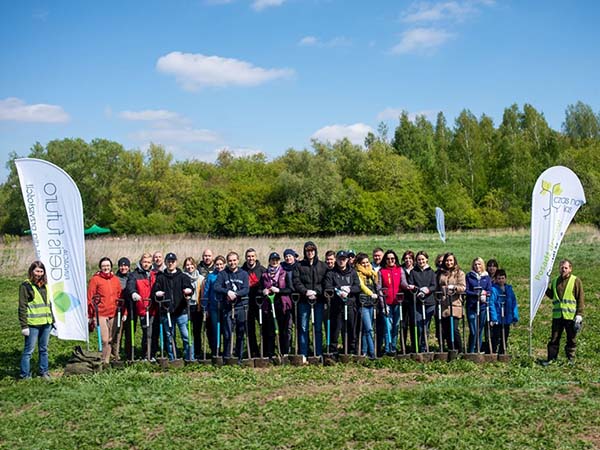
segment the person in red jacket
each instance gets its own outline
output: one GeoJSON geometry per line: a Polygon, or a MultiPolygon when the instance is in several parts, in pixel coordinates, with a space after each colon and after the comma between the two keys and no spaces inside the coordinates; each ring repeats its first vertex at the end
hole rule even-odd
{"type": "Polygon", "coordinates": [[[380,300],[385,318],[385,353],[390,356],[395,354],[397,350],[396,343],[398,339],[399,326],[402,297],[402,291],[408,289],[408,285],[404,275],[403,269],[400,265],[397,254],[392,250],[388,250],[384,255],[382,263],[382,267],[379,272],[379,280],[380,300]]]}
{"type": "Polygon", "coordinates": [[[157,304],[151,301],[151,292],[158,272],[153,269],[153,259],[151,253],[143,253],[140,258],[136,268],[131,274],[127,282],[127,291],[134,304],[135,313],[140,319],[140,324],[142,328],[141,354],[143,359],[153,360],[154,356],[158,350],[159,331],[160,327],[159,322],[156,318],[158,314],[157,304]],[[150,342],[150,349],[148,349],[148,342],[150,342]]]}
{"type": "MultiPolygon", "coordinates": [[[[114,321],[117,314],[117,299],[121,298],[121,284],[119,280],[112,271],[113,264],[109,257],[102,257],[99,263],[99,270],[91,279],[88,288],[88,315],[94,326],[98,326],[101,332],[102,346],[102,361],[107,364],[110,362],[114,321]],[[99,323],[96,322],[95,304],[98,308],[99,323]]],[[[127,313],[125,310],[121,320],[125,321],[127,313]]]]}

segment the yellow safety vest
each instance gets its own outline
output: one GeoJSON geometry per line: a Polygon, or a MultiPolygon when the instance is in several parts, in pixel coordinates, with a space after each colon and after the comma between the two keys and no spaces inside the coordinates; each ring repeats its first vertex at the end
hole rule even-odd
{"type": "Polygon", "coordinates": [[[577,302],[574,296],[574,288],[576,277],[571,275],[568,281],[563,295],[563,299],[559,299],[557,292],[557,286],[558,278],[554,279],[552,284],[553,294],[553,319],[563,318],[567,320],[574,320],[577,302]]]}
{"type": "Polygon", "coordinates": [[[34,295],[33,300],[27,303],[27,324],[33,326],[41,326],[53,323],[52,313],[50,304],[45,302],[37,287],[28,280],[24,281],[32,288],[34,295]]]}

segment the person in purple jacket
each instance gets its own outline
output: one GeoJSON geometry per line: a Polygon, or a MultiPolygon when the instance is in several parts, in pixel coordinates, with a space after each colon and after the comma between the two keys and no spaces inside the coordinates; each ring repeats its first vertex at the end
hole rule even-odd
{"type": "Polygon", "coordinates": [[[279,333],[279,347],[281,354],[289,354],[290,337],[289,333],[291,318],[292,305],[291,296],[292,290],[288,285],[288,281],[285,270],[280,263],[281,257],[277,252],[272,252],[269,257],[269,264],[266,271],[261,278],[261,284],[263,296],[262,308],[263,310],[263,336],[265,349],[264,350],[265,356],[272,357],[275,355],[275,328],[269,295],[274,295],[274,301],[275,311],[279,333]]]}

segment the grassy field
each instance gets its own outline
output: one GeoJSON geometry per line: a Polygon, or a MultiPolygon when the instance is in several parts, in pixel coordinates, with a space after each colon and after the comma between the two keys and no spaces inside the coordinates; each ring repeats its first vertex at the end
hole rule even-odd
{"type": "MultiPolygon", "coordinates": [[[[375,245],[400,251],[425,249],[431,256],[448,249],[454,252],[464,269],[475,256],[496,257],[507,271],[520,302],[521,323],[512,331],[510,345],[512,363],[479,365],[464,361],[423,364],[383,359],[364,366],[306,367],[275,367],[268,369],[218,368],[195,366],[164,372],[153,366],[140,364],[120,370],[114,369],[90,376],[60,377],[74,343],[51,339],[50,362],[54,381],[49,383],[37,378],[27,382],[15,381],[22,345],[16,313],[18,278],[0,278],[0,448],[236,448],[350,448],[465,449],[482,448],[571,449],[600,448],[600,364],[599,249],[600,233],[594,228],[572,228],[566,236],[558,256],[573,259],[575,274],[582,278],[586,294],[585,326],[579,337],[576,365],[567,365],[561,352],[559,363],[545,368],[535,362],[544,356],[550,329],[550,302],[544,301],[534,322],[533,357],[528,356],[529,304],[528,300],[529,240],[526,231],[453,233],[445,246],[431,234],[382,237],[339,237],[327,244],[315,239],[321,250],[335,245],[370,251],[375,245]]],[[[286,242],[248,239],[257,249],[286,248],[286,242]]],[[[106,255],[119,252],[107,244],[106,255]]],[[[298,247],[303,241],[299,239],[287,243],[298,247]]]]}

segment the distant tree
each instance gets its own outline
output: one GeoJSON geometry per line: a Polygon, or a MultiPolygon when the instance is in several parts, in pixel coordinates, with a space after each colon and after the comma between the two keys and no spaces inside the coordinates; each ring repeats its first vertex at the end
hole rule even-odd
{"type": "Polygon", "coordinates": [[[590,106],[580,101],[573,105],[569,105],[566,110],[565,122],[563,124],[563,129],[565,133],[572,141],[574,145],[584,144],[591,140],[600,138],[600,117],[594,113],[590,106]]]}

